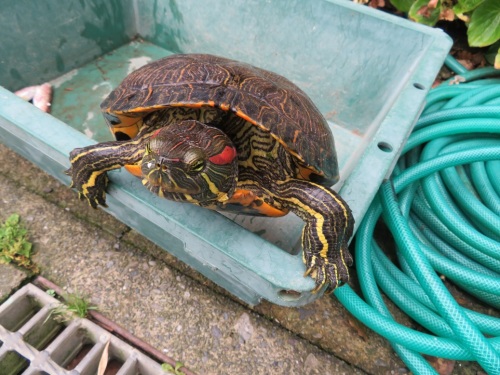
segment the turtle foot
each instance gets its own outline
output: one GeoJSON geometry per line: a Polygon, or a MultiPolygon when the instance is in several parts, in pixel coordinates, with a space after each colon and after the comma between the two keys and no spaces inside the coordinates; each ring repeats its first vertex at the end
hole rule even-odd
{"type": "Polygon", "coordinates": [[[338,287],[349,282],[349,272],[348,268],[353,264],[353,260],[346,243],[339,251],[330,251],[327,257],[316,256],[305,252],[304,255],[304,259],[307,269],[304,276],[311,276],[315,281],[316,286],[312,291],[312,293],[317,293],[327,285],[328,285],[328,291],[333,292],[338,287]]]}
{"type": "Polygon", "coordinates": [[[87,200],[90,206],[95,209],[99,206],[107,207],[106,202],[106,195],[105,191],[108,183],[108,178],[105,172],[80,171],[75,173],[75,169],[73,167],[64,172],[72,177],[72,182],[70,187],[76,189],[81,200],[87,200]]]}

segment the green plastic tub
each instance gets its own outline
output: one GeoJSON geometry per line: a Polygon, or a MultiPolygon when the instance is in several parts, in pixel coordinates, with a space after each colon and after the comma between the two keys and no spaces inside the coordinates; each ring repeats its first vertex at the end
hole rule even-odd
{"type": "MultiPolygon", "coordinates": [[[[112,138],[99,111],[99,104],[128,73],[150,61],[174,53],[211,53],[243,61],[284,75],[308,93],[330,123],[336,140],[341,179],[335,187],[350,205],[359,224],[382,180],[389,173],[423,106],[425,97],[451,45],[450,39],[442,32],[342,0],[250,0],[197,1],[193,0],[77,0],[56,1],[3,0],[0,15],[0,89],[0,136],[2,142],[67,185],[71,181],[63,172],[69,167],[68,154],[72,149],[112,138]],[[10,93],[20,88],[50,81],[54,88],[51,114],[46,114],[10,93]]],[[[300,235],[303,222],[291,214],[277,219],[227,216],[190,205],[170,202],[154,196],[143,188],[139,180],[121,170],[111,173],[107,211],[248,303],[256,304],[263,298],[278,304],[294,306],[307,303],[320,296],[308,292],[314,287],[312,279],[302,277],[305,269],[300,254],[300,235]]]]}

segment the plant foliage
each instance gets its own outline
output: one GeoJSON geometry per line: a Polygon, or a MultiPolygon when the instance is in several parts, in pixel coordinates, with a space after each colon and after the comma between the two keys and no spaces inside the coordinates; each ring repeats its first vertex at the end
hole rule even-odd
{"type": "Polygon", "coordinates": [[[165,372],[171,373],[177,375],[185,375],[185,373],[180,369],[185,366],[184,365],[182,362],[176,362],[175,367],[170,364],[166,363],[163,363],[161,366],[162,370],[165,372]]]}
{"type": "MultiPolygon", "coordinates": [[[[76,318],[86,318],[91,310],[99,310],[96,306],[91,305],[87,298],[81,295],[77,292],[63,295],[64,303],[65,304],[61,304],[51,310],[46,320],[51,318],[59,322],[67,322],[72,320],[76,318]]],[[[51,290],[47,290],[48,294],[55,296],[55,291],[51,290]]]]}
{"type": "Polygon", "coordinates": [[[21,223],[19,214],[12,214],[7,219],[0,227],[0,263],[7,264],[12,263],[29,270],[35,273],[39,272],[38,266],[32,262],[31,258],[32,252],[32,245],[28,240],[26,228],[21,223]]]}
{"type": "Polygon", "coordinates": [[[476,47],[483,47],[491,45],[500,40],[500,1],[496,0],[484,0],[480,5],[473,9],[468,27],[468,40],[470,45],[476,47]]]}
{"type": "Polygon", "coordinates": [[[441,10],[441,0],[436,1],[422,0],[415,0],[409,10],[408,14],[411,19],[419,23],[424,24],[430,26],[434,26],[440,18],[441,10]]]}

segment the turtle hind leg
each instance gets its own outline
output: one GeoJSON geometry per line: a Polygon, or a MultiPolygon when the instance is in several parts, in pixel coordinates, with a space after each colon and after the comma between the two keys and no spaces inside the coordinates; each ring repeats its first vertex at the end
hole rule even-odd
{"type": "Polygon", "coordinates": [[[97,208],[97,205],[106,206],[105,190],[108,182],[107,171],[119,168],[128,164],[134,164],[141,160],[144,151],[140,141],[129,140],[131,141],[117,141],[105,142],[81,148],[74,149],[70,154],[71,167],[66,172],[72,179],[71,187],[78,191],[80,199],[86,199],[92,208],[97,208]]]}
{"type": "Polygon", "coordinates": [[[289,209],[306,222],[302,234],[303,259],[306,266],[305,276],[310,275],[315,279],[316,285],[312,292],[319,292],[327,283],[332,291],[341,284],[349,282],[349,267],[354,263],[348,249],[348,242],[353,233],[354,219],[348,206],[339,195],[330,189],[309,181],[293,179],[277,184],[276,200],[280,201],[283,206],[289,209]]]}

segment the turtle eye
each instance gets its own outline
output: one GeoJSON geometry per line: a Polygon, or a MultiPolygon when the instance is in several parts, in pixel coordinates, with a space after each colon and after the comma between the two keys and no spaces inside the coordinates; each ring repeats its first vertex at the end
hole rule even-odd
{"type": "Polygon", "coordinates": [[[163,171],[161,172],[165,172],[167,171],[167,167],[166,165],[159,162],[158,163],[157,161],[156,166],[157,169],[163,171]]]}
{"type": "Polygon", "coordinates": [[[120,119],[115,115],[111,113],[107,112],[103,112],[105,113],[103,114],[106,120],[112,125],[117,125],[121,123],[120,119]]]}
{"type": "Polygon", "coordinates": [[[193,174],[201,172],[205,167],[205,158],[206,158],[204,153],[201,149],[197,148],[192,148],[187,150],[182,160],[185,166],[187,173],[191,173],[193,174]]]}
{"type": "Polygon", "coordinates": [[[205,161],[202,159],[197,159],[190,164],[190,171],[193,172],[198,172],[202,171],[205,166],[205,161]]]}
{"type": "Polygon", "coordinates": [[[205,161],[201,159],[199,159],[195,161],[191,164],[191,171],[196,172],[200,172],[205,166],[205,161]]]}

